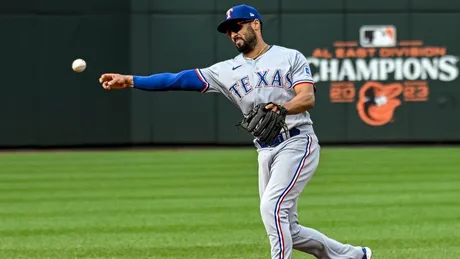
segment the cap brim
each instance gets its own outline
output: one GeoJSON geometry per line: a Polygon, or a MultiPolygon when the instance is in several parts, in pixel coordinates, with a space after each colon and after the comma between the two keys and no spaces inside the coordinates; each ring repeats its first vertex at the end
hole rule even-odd
{"type": "Polygon", "coordinates": [[[233,23],[238,21],[242,21],[246,19],[240,18],[235,18],[233,19],[229,19],[222,22],[218,25],[217,30],[222,33],[226,33],[227,31],[228,26],[233,23]]]}

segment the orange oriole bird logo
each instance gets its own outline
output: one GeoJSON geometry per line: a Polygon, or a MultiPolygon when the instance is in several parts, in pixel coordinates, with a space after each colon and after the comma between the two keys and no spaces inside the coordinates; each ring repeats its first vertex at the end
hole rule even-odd
{"type": "Polygon", "coordinates": [[[366,83],[359,91],[359,98],[357,104],[358,113],[361,119],[368,125],[377,126],[385,125],[391,121],[394,115],[395,109],[401,104],[401,100],[397,98],[402,92],[404,87],[399,83],[394,83],[385,85],[378,82],[371,81],[366,83]]]}

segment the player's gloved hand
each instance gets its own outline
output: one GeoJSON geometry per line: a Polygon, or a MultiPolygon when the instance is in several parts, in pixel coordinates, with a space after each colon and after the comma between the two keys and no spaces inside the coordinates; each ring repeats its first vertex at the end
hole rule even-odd
{"type": "Polygon", "coordinates": [[[285,123],[285,118],[288,112],[283,106],[272,102],[267,103],[262,103],[254,107],[254,108],[238,125],[249,131],[252,135],[256,137],[261,141],[269,145],[273,144],[273,143],[276,138],[280,133],[281,129],[285,129],[287,132],[287,127],[285,123]]]}
{"type": "Polygon", "coordinates": [[[113,73],[107,73],[102,75],[99,79],[100,84],[101,83],[103,88],[107,90],[116,89],[121,89],[128,88],[133,86],[133,77],[128,75],[124,75],[113,73]]]}

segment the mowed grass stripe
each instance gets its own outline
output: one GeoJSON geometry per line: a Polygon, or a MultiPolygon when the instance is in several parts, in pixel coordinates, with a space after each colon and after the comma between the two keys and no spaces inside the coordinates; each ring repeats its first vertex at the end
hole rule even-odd
{"type": "Polygon", "coordinates": [[[3,251],[5,256],[23,253],[26,258],[30,258],[38,254],[42,254],[46,257],[51,258],[62,258],[63,255],[66,258],[148,258],[162,259],[169,258],[182,258],[186,259],[193,258],[199,258],[203,254],[207,255],[207,258],[232,259],[245,259],[249,258],[260,259],[266,258],[271,255],[266,253],[267,245],[255,244],[230,244],[222,242],[217,244],[205,246],[196,246],[189,248],[177,247],[159,248],[153,248],[147,245],[145,247],[117,246],[118,247],[84,249],[62,249],[50,250],[30,249],[23,251],[7,250],[3,251]],[[235,252],[237,251],[245,256],[239,256],[235,252]],[[231,253],[226,253],[222,251],[236,251],[231,253]]]}
{"type": "MultiPolygon", "coordinates": [[[[110,240],[119,235],[120,239],[113,240],[107,249],[118,247],[130,247],[169,248],[173,249],[182,247],[192,249],[197,246],[208,245],[233,244],[261,244],[266,247],[266,236],[263,229],[232,230],[224,228],[219,232],[213,233],[209,233],[201,239],[199,233],[190,233],[186,235],[179,233],[180,236],[175,235],[144,233],[122,233],[118,234],[102,233],[96,235],[93,233],[78,235],[70,235],[42,236],[36,243],[30,242],[36,240],[37,236],[27,237],[6,237],[2,240],[2,244],[6,246],[15,246],[19,249],[24,250],[38,250],[71,249],[83,249],[100,248],[99,241],[106,240],[110,240]],[[23,243],[15,243],[20,240],[30,241],[23,243]],[[75,245],[71,247],[66,245],[73,242],[75,245]],[[239,236],[239,238],[234,238],[234,234],[239,236]],[[178,245],[178,241],[184,242],[178,245]]],[[[343,231],[350,231],[346,229],[339,229],[335,233],[325,233],[336,237],[352,244],[365,243],[377,248],[379,247],[385,250],[394,250],[392,249],[384,249],[386,245],[394,245],[396,250],[415,248],[438,247],[449,247],[454,250],[460,247],[459,243],[455,243],[456,238],[425,236],[411,238],[391,236],[386,238],[377,238],[373,237],[363,238],[351,238],[343,231]]],[[[8,250],[8,248],[2,248],[2,252],[8,250]]],[[[231,253],[235,251],[227,251],[231,253]]]]}
{"type": "Polygon", "coordinates": [[[176,175],[184,176],[187,175],[203,178],[207,176],[211,176],[220,175],[225,176],[226,170],[232,170],[239,174],[244,175],[255,170],[258,165],[253,163],[249,164],[239,163],[241,164],[220,164],[214,167],[212,164],[204,165],[196,165],[190,166],[189,164],[159,165],[154,161],[149,162],[141,165],[135,164],[129,166],[125,165],[107,165],[93,166],[89,165],[84,167],[73,167],[64,164],[49,168],[47,166],[46,171],[34,165],[29,168],[23,167],[12,168],[0,175],[0,179],[7,180],[25,180],[23,181],[33,180],[68,179],[75,179],[73,178],[84,179],[105,178],[109,177],[113,178],[130,176],[134,178],[139,177],[152,176],[152,173],[159,173],[153,175],[157,178],[168,178],[173,176],[167,172],[176,172],[176,175]],[[129,171],[132,173],[128,175],[124,172],[129,171]],[[199,170],[199,174],[193,173],[199,170]],[[106,172],[110,172],[109,176],[106,172]]]}
{"type": "MultiPolygon", "coordinates": [[[[19,185],[28,184],[30,183],[31,186],[38,185],[51,186],[55,183],[58,187],[61,184],[66,184],[70,182],[73,185],[77,185],[77,181],[83,184],[87,182],[101,182],[105,183],[135,180],[136,181],[150,181],[153,187],[157,186],[162,187],[180,187],[192,185],[198,185],[208,186],[214,184],[220,184],[224,183],[223,179],[218,179],[218,174],[214,177],[207,177],[202,179],[193,177],[188,177],[186,182],[182,182],[174,183],[174,181],[182,177],[171,177],[159,179],[154,176],[146,176],[134,178],[129,176],[123,177],[104,177],[89,179],[82,179],[74,178],[64,179],[44,180],[40,180],[35,182],[31,182],[19,180],[7,180],[3,181],[1,188],[11,186],[11,183],[15,183],[19,185]]],[[[244,182],[246,178],[224,178],[226,179],[225,183],[235,183],[244,182]]],[[[233,171],[227,171],[230,173],[233,171]]]]}
{"type": "MultiPolygon", "coordinates": [[[[233,190],[237,185],[243,192],[256,189],[258,183],[255,178],[248,178],[247,181],[234,179],[226,182],[212,181],[208,181],[197,184],[196,183],[172,185],[165,182],[133,181],[126,181],[122,183],[114,181],[113,185],[108,182],[93,182],[78,184],[74,182],[64,185],[56,185],[47,183],[39,184],[10,184],[0,189],[0,197],[19,196],[24,197],[23,193],[33,196],[41,193],[45,196],[55,195],[69,193],[86,195],[93,193],[114,193],[118,195],[123,193],[144,192],[171,195],[184,193],[189,194],[211,191],[224,194],[233,190]],[[176,193],[178,189],[181,193],[176,193]]],[[[378,185],[370,179],[366,181],[362,180],[351,183],[344,181],[336,181],[331,183],[326,180],[318,180],[316,179],[308,184],[304,191],[310,195],[360,194],[372,192],[380,192],[384,193],[393,191],[410,193],[419,191],[420,193],[449,191],[457,193],[460,189],[456,185],[460,180],[453,179],[432,181],[407,181],[401,182],[383,181],[378,185]],[[330,188],[330,191],[324,193],[324,188],[330,188]],[[420,184],[420,188],[416,187],[420,184]]]]}
{"type": "MultiPolygon", "coordinates": [[[[0,177],[9,177],[14,178],[42,176],[41,177],[51,176],[62,177],[73,175],[80,175],[84,177],[101,175],[108,176],[102,173],[108,171],[112,171],[112,175],[120,175],[127,176],[118,169],[131,170],[136,174],[144,172],[148,175],[152,170],[165,171],[178,171],[179,174],[187,175],[196,170],[200,171],[207,168],[211,168],[215,169],[215,173],[203,173],[206,175],[213,175],[217,173],[222,169],[232,168],[237,169],[253,169],[257,167],[257,162],[250,160],[244,160],[236,162],[225,161],[224,163],[218,162],[201,164],[197,162],[193,163],[178,161],[174,163],[154,160],[145,160],[141,163],[132,163],[132,161],[120,160],[115,164],[110,161],[107,161],[101,164],[74,165],[66,163],[60,163],[49,165],[50,162],[28,165],[21,164],[2,159],[0,154],[0,161],[4,168],[8,167],[8,171],[2,169],[0,177]],[[91,172],[82,171],[82,169],[90,169],[91,172]],[[44,171],[42,166],[46,166],[46,171],[44,171]],[[67,168],[63,172],[62,168],[67,168]],[[186,168],[189,170],[180,170],[186,168]]],[[[339,163],[333,160],[324,162],[328,164],[326,170],[340,174],[340,172],[353,168],[349,173],[358,174],[366,174],[370,170],[369,166],[371,166],[372,170],[383,171],[390,174],[395,174],[399,171],[409,168],[417,171],[411,170],[407,174],[423,172],[428,170],[432,173],[438,170],[449,169],[455,168],[449,163],[433,171],[432,167],[426,168],[435,160],[439,163],[444,163],[438,158],[416,161],[400,158],[402,157],[395,157],[391,160],[377,162],[375,161],[361,161],[357,166],[353,161],[345,160],[339,163]],[[353,167],[342,167],[345,165],[353,165],[353,167]]],[[[457,158],[460,154],[459,152],[450,158],[450,160],[457,158]]],[[[60,159],[57,153],[56,160],[60,159]]],[[[327,160],[321,157],[322,161],[327,160]]]]}
{"type": "MultiPolygon", "coordinates": [[[[90,186],[56,187],[56,186],[28,188],[12,188],[0,191],[0,201],[11,201],[15,199],[24,200],[44,200],[56,198],[56,200],[70,198],[82,198],[113,197],[115,193],[117,197],[129,197],[134,195],[152,197],[153,200],[158,199],[169,199],[182,198],[186,195],[191,198],[209,198],[209,193],[202,191],[207,191],[212,192],[222,198],[243,197],[252,197],[255,195],[254,190],[251,185],[243,185],[239,192],[235,194],[233,186],[221,186],[217,189],[211,186],[204,187],[198,190],[194,187],[180,188],[182,189],[160,188],[156,187],[154,196],[152,195],[151,186],[147,183],[143,182],[138,184],[107,186],[90,186]]],[[[322,196],[349,195],[354,195],[374,193],[381,194],[393,194],[396,192],[401,195],[406,194],[432,193],[447,194],[460,193],[460,189],[457,183],[453,182],[442,183],[422,184],[417,188],[412,183],[407,185],[398,184],[368,185],[364,185],[357,183],[347,186],[347,188],[339,188],[332,190],[325,194],[324,189],[314,184],[308,185],[301,198],[305,197],[308,198],[320,195],[322,196]]]]}
{"type": "MultiPolygon", "coordinates": [[[[154,160],[144,165],[122,166],[114,166],[112,170],[103,165],[99,168],[91,166],[80,168],[70,167],[67,165],[61,165],[55,168],[48,168],[44,171],[34,166],[29,169],[25,168],[10,169],[6,172],[0,172],[0,181],[9,183],[20,182],[51,181],[74,180],[99,180],[129,178],[142,178],[146,177],[154,179],[167,179],[175,177],[193,177],[199,179],[218,176],[223,177],[242,177],[252,175],[257,171],[256,164],[220,165],[215,167],[211,165],[207,164],[197,167],[191,167],[187,164],[176,166],[170,166],[166,165],[162,166],[157,165],[154,160]],[[227,174],[228,171],[233,171],[232,175],[227,174]],[[126,172],[130,172],[129,176],[126,172]]],[[[338,176],[343,175],[345,171],[348,176],[357,176],[366,177],[370,175],[377,176],[382,173],[386,176],[397,177],[401,176],[401,172],[410,177],[411,174],[424,175],[448,175],[453,174],[457,168],[455,165],[446,165],[434,169],[426,164],[419,164],[409,165],[402,161],[389,166],[375,168],[370,172],[367,166],[360,165],[356,168],[350,166],[345,168],[341,165],[336,165],[340,168],[334,168],[333,164],[321,170],[321,175],[331,175],[338,176]]],[[[8,166],[2,165],[3,169],[8,166]]],[[[372,167],[377,167],[377,165],[372,165],[372,167]]]]}
{"type": "MultiPolygon", "coordinates": [[[[101,184],[109,185],[111,182],[118,183],[125,181],[128,183],[131,181],[136,182],[142,182],[149,181],[151,187],[174,187],[178,188],[192,185],[195,186],[211,186],[215,184],[252,183],[256,180],[256,176],[249,173],[245,174],[241,177],[230,177],[226,176],[221,178],[217,175],[210,177],[197,178],[193,176],[187,177],[187,182],[175,182],[179,176],[175,177],[173,171],[171,177],[158,179],[155,175],[134,177],[129,176],[125,177],[103,177],[87,179],[74,178],[60,179],[42,179],[34,181],[30,180],[2,180],[0,184],[0,190],[8,190],[8,188],[44,187],[61,186],[64,184],[71,186],[82,186],[83,183],[94,184],[101,184]]],[[[398,184],[406,182],[426,184],[429,183],[448,183],[454,181],[460,181],[460,174],[456,173],[443,174],[441,178],[439,174],[434,173],[428,174],[421,174],[416,177],[408,175],[390,177],[377,171],[377,175],[366,177],[356,177],[352,183],[363,183],[398,184]]],[[[349,183],[350,175],[330,176],[326,174],[317,174],[313,180],[317,185],[326,184],[344,184],[349,183]]],[[[230,174],[234,171],[230,170],[226,172],[230,174]]],[[[399,173],[404,174],[404,172],[399,173]]]]}
{"type": "MultiPolygon", "coordinates": [[[[361,219],[354,214],[360,213],[372,215],[378,218],[383,218],[382,222],[387,221],[387,214],[392,213],[386,211],[391,211],[398,210],[402,211],[406,210],[406,212],[397,215],[403,215],[400,217],[410,217],[411,214],[418,213],[422,213],[423,209],[427,207],[436,210],[439,208],[449,208],[443,213],[447,213],[453,217],[458,218],[458,213],[455,212],[460,203],[442,202],[434,203],[403,204],[385,205],[386,210],[382,210],[382,206],[372,205],[363,206],[367,209],[363,210],[361,205],[352,206],[346,205],[329,206],[321,205],[317,206],[305,205],[299,205],[301,220],[305,219],[307,224],[313,215],[321,215],[330,222],[336,222],[337,218],[342,218],[347,212],[354,216],[355,220],[361,219]],[[330,213],[318,214],[318,210],[326,211],[330,213]]],[[[254,206],[229,207],[216,204],[216,206],[183,208],[158,208],[154,206],[147,206],[142,209],[137,208],[126,209],[127,206],[121,208],[114,212],[114,206],[105,206],[107,212],[102,211],[94,213],[102,217],[119,214],[124,215],[128,221],[134,213],[139,213],[153,215],[154,217],[177,214],[184,215],[196,215],[200,216],[213,214],[222,215],[222,222],[227,223],[226,219],[232,215],[236,217],[245,217],[251,214],[260,219],[258,207],[254,206]],[[106,214],[111,212],[113,214],[106,214]]],[[[54,208],[47,208],[43,211],[39,206],[30,210],[28,217],[25,210],[14,210],[14,212],[3,212],[2,217],[13,217],[17,215],[21,218],[17,220],[31,220],[30,218],[39,220],[40,217],[45,217],[51,221],[54,216],[73,214],[87,219],[86,215],[93,213],[92,210],[87,211],[88,206],[80,207],[81,213],[74,213],[67,209],[78,209],[78,207],[72,206],[64,206],[61,210],[54,208]]],[[[414,220],[421,221],[426,217],[423,213],[423,218],[413,217],[414,220]]],[[[8,223],[4,219],[3,223],[8,223]]],[[[7,228],[6,225],[1,228],[7,228]]]]}
{"type": "Polygon", "coordinates": [[[38,170],[43,169],[34,166],[45,166],[51,168],[59,166],[80,167],[91,167],[106,166],[110,168],[115,166],[144,165],[154,163],[158,166],[170,166],[174,168],[183,164],[189,164],[191,168],[198,167],[205,161],[210,164],[222,165],[221,161],[224,157],[226,164],[243,164],[247,163],[254,164],[256,161],[257,152],[253,149],[241,149],[236,151],[230,150],[194,150],[173,152],[163,151],[131,151],[109,152],[100,151],[98,152],[58,152],[28,153],[10,154],[6,153],[0,154],[0,164],[14,168],[22,168],[30,166],[34,167],[38,170]]]}
{"type": "MultiPolygon", "coordinates": [[[[221,166],[220,162],[223,157],[228,164],[240,164],[244,163],[253,164],[256,157],[256,152],[252,148],[233,151],[231,150],[196,150],[171,152],[165,151],[148,152],[144,151],[118,152],[87,152],[81,153],[75,152],[54,153],[52,152],[48,153],[0,154],[0,164],[13,168],[16,167],[23,168],[28,165],[35,166],[40,165],[44,165],[50,168],[57,166],[71,166],[73,165],[95,167],[99,165],[103,167],[130,165],[143,165],[154,163],[158,166],[167,166],[174,167],[184,163],[188,163],[192,169],[195,166],[200,166],[204,156],[208,164],[212,164],[216,163],[216,167],[221,166]]],[[[435,153],[432,152],[433,148],[368,148],[344,149],[338,148],[333,150],[331,149],[321,154],[322,160],[328,163],[330,167],[345,165],[353,165],[358,169],[357,162],[361,165],[386,165],[391,168],[395,163],[415,164],[425,164],[429,165],[433,162],[441,163],[445,162],[449,163],[454,159],[458,158],[460,154],[460,148],[443,148],[435,153]],[[369,152],[380,156],[369,160],[369,152]],[[338,161],[337,153],[341,157],[338,161]]]]}
{"type": "MultiPolygon", "coordinates": [[[[195,200],[198,205],[204,200],[215,200],[215,197],[205,193],[185,193],[188,198],[184,198],[184,195],[180,195],[176,193],[172,193],[166,194],[162,193],[156,194],[146,191],[141,192],[135,190],[131,192],[123,193],[114,190],[113,193],[105,192],[84,193],[84,194],[65,193],[30,195],[26,195],[22,196],[18,195],[13,196],[7,195],[0,197],[0,203],[18,203],[41,202],[83,201],[102,201],[115,200],[119,201],[128,200],[151,200],[153,201],[184,202],[191,199],[195,200]]],[[[399,190],[377,191],[370,193],[365,193],[357,191],[349,192],[345,190],[325,194],[320,192],[311,193],[307,196],[310,203],[315,204],[318,199],[327,199],[337,196],[339,201],[343,200],[343,204],[349,201],[352,205],[354,200],[366,200],[379,201],[380,199],[389,200],[388,195],[391,194],[394,200],[403,201],[409,199],[428,199],[433,199],[438,200],[439,195],[445,197],[444,201],[453,201],[460,196],[460,190],[452,189],[440,189],[423,192],[416,190],[399,190]],[[362,194],[367,194],[365,198],[361,198],[362,194]]],[[[226,191],[221,191],[214,193],[221,198],[226,200],[245,199],[252,199],[258,194],[252,189],[248,189],[243,192],[238,193],[234,193],[230,190],[226,191]]],[[[319,203],[323,203],[321,200],[319,203]]]]}
{"type": "MultiPolygon", "coordinates": [[[[103,248],[51,249],[46,250],[42,249],[33,249],[17,250],[9,249],[3,251],[6,258],[13,258],[8,256],[15,256],[14,258],[33,258],[38,254],[43,254],[43,259],[56,258],[151,258],[160,259],[175,258],[179,259],[200,258],[199,256],[204,254],[209,256],[208,258],[231,259],[260,259],[269,258],[270,254],[266,252],[267,248],[265,245],[257,244],[230,244],[222,242],[216,244],[204,246],[184,247],[171,247],[159,248],[146,245],[144,247],[126,246],[118,246],[108,249],[103,248]],[[19,254],[24,257],[16,257],[19,254]],[[225,253],[221,251],[230,251],[225,253]]],[[[408,240],[404,243],[408,246],[401,249],[402,242],[398,242],[382,240],[381,245],[377,248],[382,248],[382,252],[375,255],[381,258],[389,259],[412,258],[416,255],[418,259],[449,258],[457,258],[460,253],[460,248],[457,247],[439,246],[437,251],[433,251],[436,247],[434,243],[429,240],[425,242],[429,245],[422,247],[417,247],[416,241],[408,240]],[[400,248],[394,250],[384,249],[383,245],[388,246],[399,246],[400,248]]],[[[295,258],[300,256],[306,257],[298,251],[294,251],[295,258]]]]}
{"type": "MultiPolygon", "coordinates": [[[[21,253],[27,258],[31,258],[38,253],[44,255],[44,258],[56,258],[60,256],[67,256],[64,258],[96,258],[93,256],[101,255],[97,258],[154,258],[160,259],[169,258],[196,258],[201,254],[208,254],[209,258],[236,259],[244,259],[248,258],[257,259],[267,258],[271,255],[266,252],[267,246],[259,244],[240,244],[226,243],[222,242],[205,245],[190,247],[171,246],[162,248],[145,245],[143,246],[116,246],[106,250],[103,248],[83,248],[71,249],[67,248],[61,249],[37,249],[15,250],[12,249],[4,250],[5,256],[21,253]],[[249,257],[238,256],[242,253],[249,257]],[[221,251],[232,251],[224,253],[221,251]]],[[[435,243],[432,239],[427,238],[423,239],[427,246],[417,247],[416,241],[412,240],[405,241],[406,246],[402,247],[403,240],[382,240],[381,246],[399,246],[399,248],[394,250],[387,249],[378,254],[379,258],[391,259],[408,258],[414,258],[413,255],[420,255],[419,259],[448,258],[456,258],[460,253],[460,247],[452,247],[448,248],[447,245],[437,246],[445,249],[439,249],[435,253],[432,249],[436,248],[435,243]]],[[[294,251],[294,256],[303,256],[300,252],[294,251]]]]}
{"type": "MultiPolygon", "coordinates": [[[[195,211],[190,210],[180,213],[175,214],[168,211],[161,211],[143,207],[129,208],[99,208],[91,207],[85,209],[79,208],[53,209],[45,211],[35,211],[33,214],[28,211],[18,212],[4,212],[0,213],[0,218],[5,224],[9,220],[14,222],[18,221],[25,222],[21,218],[27,218],[31,217],[38,221],[44,220],[54,223],[56,218],[62,218],[66,219],[70,217],[91,221],[95,219],[98,220],[102,218],[119,217],[129,218],[138,217],[151,217],[163,223],[167,220],[178,223],[184,220],[189,220],[193,222],[200,222],[203,220],[207,222],[215,220],[221,222],[224,217],[231,217],[239,221],[241,212],[233,209],[229,210],[221,210],[215,209],[212,213],[208,213],[206,217],[202,217],[202,211],[199,210],[195,211]]],[[[356,220],[356,214],[370,214],[375,215],[377,220],[384,222],[389,221],[395,221],[401,219],[409,219],[417,221],[423,220],[427,218],[441,217],[450,218],[458,217],[458,214],[452,214],[452,205],[446,205],[438,204],[431,206],[422,206],[418,208],[414,214],[414,207],[388,206],[377,209],[373,207],[363,206],[357,206],[344,208],[332,207],[326,210],[322,210],[312,209],[310,206],[300,203],[298,209],[304,221],[309,223],[311,220],[326,219],[330,222],[339,222],[342,220],[356,220]],[[334,217],[339,214],[341,217],[334,217]]],[[[249,220],[249,216],[259,218],[259,212],[257,208],[253,208],[246,211],[245,221],[249,220]]],[[[8,224],[3,225],[4,229],[8,224]]],[[[33,222],[28,219],[27,222],[33,222]]]]}
{"type": "MultiPolygon", "coordinates": [[[[44,235],[60,235],[90,233],[113,233],[124,232],[128,233],[141,232],[167,233],[174,232],[212,231],[221,228],[222,220],[195,220],[193,224],[184,219],[174,222],[163,219],[160,221],[155,217],[135,216],[129,217],[129,222],[124,221],[125,217],[111,217],[107,214],[105,219],[90,219],[87,221],[74,217],[54,217],[52,224],[42,218],[30,223],[18,221],[8,220],[9,227],[4,229],[0,229],[0,234],[2,237],[21,236],[44,235]],[[69,220],[73,222],[69,228],[69,220]]],[[[391,227],[403,225],[404,227],[408,227],[420,224],[412,218],[401,218],[389,220],[363,219],[358,222],[353,219],[344,219],[333,221],[316,218],[314,219],[309,219],[304,223],[310,226],[322,226],[326,228],[354,227],[361,228],[367,228],[382,227],[386,226],[391,227]]],[[[242,219],[238,220],[234,220],[231,224],[226,224],[226,228],[235,230],[254,229],[261,227],[259,217],[254,214],[252,219],[246,220],[242,219]]],[[[424,224],[430,227],[444,225],[459,226],[459,216],[441,216],[437,215],[423,218],[437,223],[433,224],[424,224]]],[[[452,238],[460,238],[460,233],[456,232],[457,234],[451,235],[452,238]]]]}
{"type": "MultiPolygon", "coordinates": [[[[95,234],[93,235],[106,234],[133,234],[137,233],[142,234],[148,233],[157,238],[162,237],[172,239],[178,239],[193,236],[211,236],[216,235],[219,231],[230,232],[245,232],[249,230],[256,231],[259,233],[263,232],[262,227],[253,221],[248,223],[237,223],[228,224],[224,227],[219,224],[180,224],[168,226],[160,226],[136,225],[126,226],[122,225],[92,226],[84,227],[78,226],[54,228],[20,229],[16,231],[8,230],[0,231],[3,237],[30,237],[35,236],[38,238],[44,236],[63,236],[70,235],[74,236],[95,234]]],[[[454,243],[456,246],[460,246],[456,241],[460,240],[460,233],[457,231],[460,226],[460,222],[447,221],[443,221],[438,223],[426,224],[418,226],[416,222],[408,223],[395,223],[394,225],[384,224],[367,224],[360,226],[356,224],[349,225],[341,224],[331,224],[324,226],[309,225],[332,237],[341,236],[350,236],[350,232],[364,239],[373,239],[377,234],[379,238],[390,238],[395,237],[395,233],[401,233],[396,236],[402,238],[413,238],[430,235],[434,235],[441,239],[450,238],[450,242],[454,243]]]]}
{"type": "MultiPolygon", "coordinates": [[[[200,198],[196,198],[192,199],[184,197],[166,198],[157,198],[154,194],[146,195],[119,195],[92,197],[57,197],[33,199],[32,198],[22,199],[18,198],[14,199],[1,199],[0,204],[15,204],[24,203],[26,204],[40,202],[43,207],[43,203],[56,204],[67,201],[69,206],[80,201],[90,205],[90,203],[105,202],[117,202],[113,205],[122,206],[125,202],[136,203],[143,203],[143,201],[150,202],[159,209],[166,209],[170,208],[180,210],[189,207],[211,208],[215,206],[221,206],[230,208],[243,206],[252,207],[257,205],[258,199],[254,191],[254,195],[246,195],[242,197],[233,196],[220,200],[218,200],[211,195],[200,198]]],[[[374,193],[370,193],[366,196],[360,195],[331,195],[335,198],[331,199],[329,195],[313,196],[301,202],[306,202],[310,207],[347,206],[403,205],[412,206],[427,204],[434,204],[438,203],[445,204],[460,205],[458,193],[446,192],[448,193],[420,193],[416,195],[394,193],[389,199],[388,194],[374,193]]]]}
{"type": "MultiPolygon", "coordinates": [[[[35,212],[53,210],[56,208],[63,210],[70,208],[74,208],[85,209],[89,207],[108,208],[115,208],[113,207],[133,209],[141,207],[148,208],[152,211],[175,213],[181,213],[189,211],[200,212],[206,214],[215,210],[224,209],[230,209],[234,211],[244,212],[250,209],[258,208],[258,200],[254,199],[252,201],[242,198],[224,202],[216,200],[203,200],[199,203],[191,203],[180,200],[173,200],[165,201],[161,200],[153,201],[150,199],[112,199],[110,200],[102,199],[90,201],[86,200],[82,201],[76,201],[58,202],[54,201],[48,202],[26,202],[10,204],[6,206],[2,206],[0,212],[17,211],[26,211],[35,212]]],[[[364,201],[358,197],[352,201],[342,197],[342,201],[337,201],[325,199],[319,200],[305,200],[299,201],[299,205],[305,204],[311,210],[321,209],[326,210],[332,208],[352,208],[364,206],[377,209],[383,206],[393,208],[399,208],[406,207],[417,208],[427,206],[452,206],[453,213],[458,213],[457,209],[460,204],[457,196],[451,196],[448,201],[442,195],[432,196],[431,200],[419,199],[413,202],[410,197],[405,200],[389,200],[383,197],[378,201],[370,200],[364,201]]]]}

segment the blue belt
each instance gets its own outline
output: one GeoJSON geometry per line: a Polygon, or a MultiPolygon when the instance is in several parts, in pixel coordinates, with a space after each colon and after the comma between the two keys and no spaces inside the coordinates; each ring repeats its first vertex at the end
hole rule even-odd
{"type": "MultiPolygon", "coordinates": [[[[278,135],[272,145],[265,144],[265,143],[261,141],[257,141],[257,142],[261,147],[262,148],[271,147],[275,147],[284,141],[288,139],[284,135],[286,134],[282,134],[278,135]]],[[[296,128],[291,128],[293,129],[289,130],[289,137],[292,137],[300,134],[300,130],[296,128]]]]}

